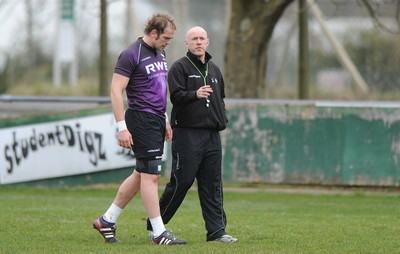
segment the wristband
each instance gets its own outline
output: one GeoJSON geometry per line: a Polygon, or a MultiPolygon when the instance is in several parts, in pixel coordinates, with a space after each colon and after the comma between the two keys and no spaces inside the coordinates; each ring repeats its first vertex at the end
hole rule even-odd
{"type": "Polygon", "coordinates": [[[165,112],[165,119],[166,123],[170,121],[169,120],[167,112],[165,112]]]}
{"type": "Polygon", "coordinates": [[[125,130],[127,130],[127,128],[125,120],[124,120],[117,122],[117,127],[119,132],[125,130]]]}

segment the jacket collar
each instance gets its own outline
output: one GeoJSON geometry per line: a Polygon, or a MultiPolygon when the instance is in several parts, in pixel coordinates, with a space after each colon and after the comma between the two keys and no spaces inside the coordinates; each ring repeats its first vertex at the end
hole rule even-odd
{"type": "Polygon", "coordinates": [[[189,51],[188,50],[186,55],[191,59],[189,60],[191,60],[195,63],[200,65],[204,65],[204,64],[209,62],[212,58],[212,56],[207,52],[205,52],[205,63],[203,64],[199,58],[189,51]]]}

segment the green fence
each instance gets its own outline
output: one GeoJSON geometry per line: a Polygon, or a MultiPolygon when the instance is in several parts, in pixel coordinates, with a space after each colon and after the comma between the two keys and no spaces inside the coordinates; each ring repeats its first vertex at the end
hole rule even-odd
{"type": "Polygon", "coordinates": [[[222,134],[224,150],[223,161],[224,179],[243,182],[254,182],[300,184],[375,186],[399,186],[400,174],[399,162],[400,158],[400,105],[395,103],[352,102],[348,103],[283,101],[271,102],[251,101],[243,102],[238,101],[228,104],[229,126],[222,134]]]}
{"type": "MultiPolygon", "coordinates": [[[[223,147],[223,175],[225,180],[236,182],[256,182],[280,184],[304,184],[358,186],[386,186],[395,187],[400,185],[400,103],[392,102],[351,102],[252,100],[226,100],[229,122],[226,130],[221,132],[223,147]]],[[[111,111],[109,106],[66,113],[54,113],[41,116],[21,117],[1,119],[0,128],[13,127],[62,119],[68,119],[111,111]]],[[[130,174],[131,169],[111,169],[97,173],[54,179],[44,179],[35,182],[39,184],[66,185],[114,181],[130,174]]],[[[168,176],[171,163],[170,142],[167,147],[168,157],[166,161],[164,174],[168,176]]]]}

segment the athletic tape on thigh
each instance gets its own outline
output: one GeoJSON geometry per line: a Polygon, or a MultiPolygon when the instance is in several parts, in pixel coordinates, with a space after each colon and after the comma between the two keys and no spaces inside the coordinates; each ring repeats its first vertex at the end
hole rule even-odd
{"type": "Polygon", "coordinates": [[[138,172],[144,172],[160,174],[162,170],[161,164],[162,166],[162,160],[160,159],[153,159],[145,158],[143,159],[137,159],[136,163],[137,165],[138,172]]]}

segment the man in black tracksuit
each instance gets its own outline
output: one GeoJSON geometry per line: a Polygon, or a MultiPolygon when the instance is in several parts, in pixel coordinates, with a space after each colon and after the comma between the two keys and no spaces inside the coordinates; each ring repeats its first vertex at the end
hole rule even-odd
{"type": "MultiPolygon", "coordinates": [[[[187,192],[191,187],[195,179],[197,179],[199,198],[207,232],[206,240],[229,243],[238,241],[226,233],[226,217],[223,205],[223,194],[221,164],[222,156],[221,142],[219,131],[225,129],[227,121],[224,102],[224,83],[222,75],[218,67],[211,60],[211,55],[205,51],[209,43],[206,31],[200,27],[193,27],[188,31],[185,44],[188,49],[186,56],[176,61],[169,70],[168,77],[168,83],[172,105],[171,125],[173,129],[172,152],[173,160],[170,181],[167,185],[160,199],[161,216],[165,224],[169,222],[183,201],[187,192]]],[[[151,230],[150,223],[147,230],[151,230]]]]}

